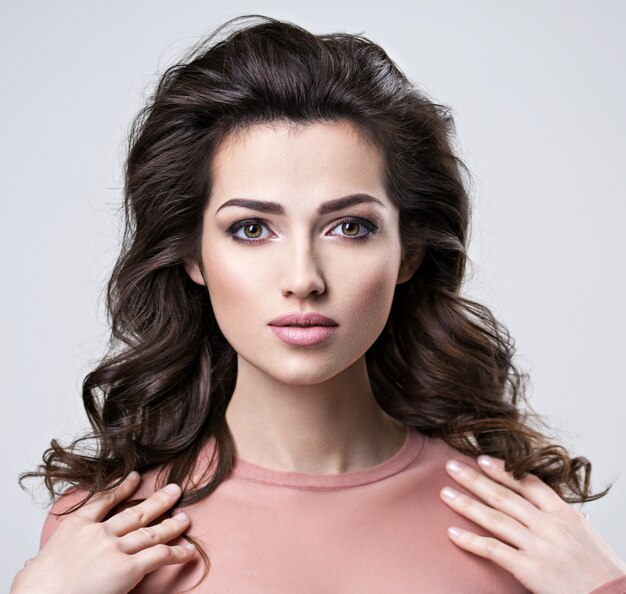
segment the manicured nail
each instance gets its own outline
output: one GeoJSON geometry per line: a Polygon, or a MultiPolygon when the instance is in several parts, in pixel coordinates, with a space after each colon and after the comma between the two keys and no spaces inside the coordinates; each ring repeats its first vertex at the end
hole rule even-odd
{"type": "Polygon", "coordinates": [[[453,460],[451,460],[446,465],[449,470],[453,473],[457,474],[461,472],[466,468],[465,465],[464,465],[457,461],[453,460]]]}
{"type": "Polygon", "coordinates": [[[178,485],[174,483],[171,483],[164,487],[164,491],[171,494],[178,494],[180,489],[178,485]]]}
{"type": "Polygon", "coordinates": [[[455,527],[449,527],[448,530],[449,534],[455,538],[457,538],[461,536],[462,532],[461,530],[455,527]]]}
{"type": "Polygon", "coordinates": [[[194,550],[196,549],[195,545],[194,545],[190,543],[187,543],[183,545],[186,549],[190,550],[194,550]]]}
{"type": "Polygon", "coordinates": [[[179,512],[172,518],[180,522],[186,522],[188,518],[187,514],[184,513],[184,512],[179,512]]]}
{"type": "Polygon", "coordinates": [[[128,474],[127,479],[131,481],[136,481],[138,478],[139,480],[139,473],[136,471],[132,471],[128,474]]]}
{"type": "Polygon", "coordinates": [[[442,490],[442,494],[446,497],[450,499],[457,497],[458,493],[458,492],[448,487],[446,487],[442,490]]]}
{"type": "Polygon", "coordinates": [[[491,468],[496,469],[497,467],[496,461],[492,458],[486,455],[482,455],[477,458],[479,464],[488,468],[491,468]]]}

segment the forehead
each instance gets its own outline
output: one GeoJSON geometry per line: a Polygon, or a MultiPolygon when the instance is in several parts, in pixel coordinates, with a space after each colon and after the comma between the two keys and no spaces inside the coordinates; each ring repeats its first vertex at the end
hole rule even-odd
{"type": "Polygon", "coordinates": [[[277,199],[287,202],[309,200],[322,201],[340,195],[361,192],[377,195],[383,199],[384,191],[384,159],[380,150],[368,140],[354,124],[343,120],[336,122],[318,122],[296,126],[292,123],[276,123],[255,125],[227,137],[217,151],[211,166],[213,182],[212,195],[213,209],[217,209],[221,203],[233,197],[248,196],[256,198],[277,199]]]}

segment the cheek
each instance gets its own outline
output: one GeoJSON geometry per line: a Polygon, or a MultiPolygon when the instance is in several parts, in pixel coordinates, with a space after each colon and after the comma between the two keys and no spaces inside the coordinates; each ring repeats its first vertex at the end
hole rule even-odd
{"type": "Polygon", "coordinates": [[[229,336],[223,330],[240,332],[240,328],[250,327],[246,322],[247,312],[254,312],[260,298],[264,294],[263,279],[263,267],[257,266],[251,266],[247,260],[236,257],[236,252],[221,249],[219,258],[211,258],[211,254],[216,254],[219,250],[213,250],[207,246],[204,262],[209,295],[218,324],[228,340],[229,336]]]}
{"type": "Polygon", "coordinates": [[[367,322],[367,327],[375,326],[381,330],[386,322],[392,302],[396,284],[396,276],[392,262],[393,258],[371,258],[357,266],[353,266],[344,270],[345,287],[346,295],[350,295],[350,301],[349,314],[352,318],[367,322]],[[345,274],[349,270],[349,274],[345,274]]]}

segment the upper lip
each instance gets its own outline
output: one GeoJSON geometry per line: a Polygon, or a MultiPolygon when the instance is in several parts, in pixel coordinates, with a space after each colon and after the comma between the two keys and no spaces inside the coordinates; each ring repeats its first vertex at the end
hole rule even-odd
{"type": "Polygon", "coordinates": [[[278,317],[270,321],[268,325],[275,326],[286,326],[290,325],[307,326],[333,326],[338,325],[336,321],[321,314],[316,312],[292,312],[278,317]]]}

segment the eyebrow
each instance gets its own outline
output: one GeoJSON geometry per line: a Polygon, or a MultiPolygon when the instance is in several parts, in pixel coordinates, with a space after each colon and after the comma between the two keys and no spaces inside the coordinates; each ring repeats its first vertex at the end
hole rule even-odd
{"type": "MultiPolygon", "coordinates": [[[[378,199],[368,194],[361,193],[357,193],[321,203],[316,210],[319,215],[323,215],[363,203],[374,203],[386,209],[385,204],[378,199]]],[[[280,203],[268,201],[264,201],[240,198],[234,198],[227,201],[217,209],[216,214],[223,208],[230,206],[239,206],[263,213],[267,214],[284,215],[285,211],[284,207],[280,203]]]]}

